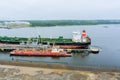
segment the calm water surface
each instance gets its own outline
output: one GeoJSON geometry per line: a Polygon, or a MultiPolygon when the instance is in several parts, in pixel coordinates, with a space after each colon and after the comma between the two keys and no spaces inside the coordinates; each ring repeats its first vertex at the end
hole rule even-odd
{"type": "MultiPolygon", "coordinates": [[[[96,66],[113,67],[120,67],[120,25],[94,25],[90,26],[68,26],[62,27],[64,26],[48,27],[44,27],[26,28],[8,29],[0,29],[0,36],[9,36],[16,37],[14,36],[21,37],[29,37],[27,38],[33,37],[37,37],[40,33],[41,37],[58,37],[62,35],[63,36],[66,38],[72,38],[72,32],[75,31],[82,31],[84,29],[86,30],[88,35],[91,37],[92,41],[92,42],[91,46],[99,48],[100,50],[99,54],[94,54],[90,53],[90,54],[85,56],[81,56],[82,53],[77,54],[73,54],[73,56],[72,57],[60,58],[42,57],[12,57],[16,60],[31,61],[43,62],[56,63],[60,63],[69,65],[82,66],[80,65],[89,66],[96,66]]],[[[2,53],[1,51],[0,56],[0,60],[11,60],[11,56],[10,58],[9,53],[2,53]]]]}

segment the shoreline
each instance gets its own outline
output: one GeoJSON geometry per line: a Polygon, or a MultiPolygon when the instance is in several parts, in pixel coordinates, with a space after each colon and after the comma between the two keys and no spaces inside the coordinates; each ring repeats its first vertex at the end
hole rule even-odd
{"type": "Polygon", "coordinates": [[[56,69],[71,70],[86,71],[92,71],[97,72],[95,71],[104,72],[120,72],[120,68],[116,68],[112,67],[114,68],[110,67],[102,67],[88,66],[71,66],[63,64],[59,64],[55,63],[57,64],[53,63],[48,63],[36,62],[32,62],[18,61],[14,61],[0,60],[0,65],[6,65],[17,66],[28,67],[39,68],[52,69],[56,69]]]}
{"type": "Polygon", "coordinates": [[[13,61],[1,61],[0,59],[0,80],[120,80],[120,67],[117,71],[117,69],[103,68],[88,67],[82,66],[84,67],[78,66],[80,67],[76,66],[78,67],[69,66],[58,64],[49,64],[41,63],[29,62],[13,61]]]}

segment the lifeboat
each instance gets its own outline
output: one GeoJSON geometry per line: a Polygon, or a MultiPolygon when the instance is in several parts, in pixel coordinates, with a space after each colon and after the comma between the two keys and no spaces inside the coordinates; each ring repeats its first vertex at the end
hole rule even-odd
{"type": "Polygon", "coordinates": [[[51,57],[71,57],[71,54],[69,54],[65,51],[63,49],[53,48],[51,49],[53,50],[34,50],[30,49],[26,50],[22,49],[24,50],[14,50],[10,52],[10,55],[13,56],[38,56],[51,57]]]}

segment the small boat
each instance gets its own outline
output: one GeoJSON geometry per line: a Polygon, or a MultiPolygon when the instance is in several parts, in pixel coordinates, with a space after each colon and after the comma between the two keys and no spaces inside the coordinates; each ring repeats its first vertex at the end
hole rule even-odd
{"type": "Polygon", "coordinates": [[[94,54],[95,54],[99,53],[99,49],[97,48],[90,48],[91,52],[94,54]]]}
{"type": "Polygon", "coordinates": [[[38,56],[51,57],[71,57],[72,55],[73,54],[68,54],[67,52],[62,49],[54,48],[50,49],[52,50],[34,50],[30,49],[24,50],[26,49],[20,50],[14,50],[10,52],[10,55],[13,56],[38,56]]]}

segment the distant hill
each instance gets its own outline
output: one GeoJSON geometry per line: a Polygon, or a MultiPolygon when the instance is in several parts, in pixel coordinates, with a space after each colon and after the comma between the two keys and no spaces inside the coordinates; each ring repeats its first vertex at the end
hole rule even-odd
{"type": "MultiPolygon", "coordinates": [[[[106,24],[120,24],[120,20],[20,20],[18,21],[23,21],[31,23],[30,24],[30,26],[34,27],[35,26],[62,26],[75,25],[93,25],[106,24]]],[[[0,21],[1,23],[5,21],[0,21]]]]}
{"type": "Polygon", "coordinates": [[[120,20],[35,20],[31,21],[27,21],[30,22],[31,26],[61,26],[74,25],[93,25],[106,24],[120,24],[120,20]]]}

